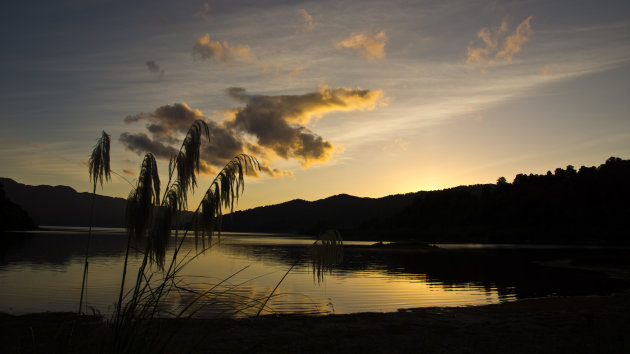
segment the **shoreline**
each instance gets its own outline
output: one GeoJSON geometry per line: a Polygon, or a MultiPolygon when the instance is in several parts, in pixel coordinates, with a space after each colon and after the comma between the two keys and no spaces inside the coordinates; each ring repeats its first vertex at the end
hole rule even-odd
{"type": "MultiPolygon", "coordinates": [[[[228,319],[161,319],[153,321],[162,329],[176,329],[175,335],[165,352],[204,352],[239,353],[261,352],[278,353],[334,353],[365,352],[372,353],[423,352],[436,353],[491,352],[530,353],[534,352],[621,353],[630,351],[630,291],[611,295],[532,298],[497,304],[461,307],[434,307],[406,309],[387,313],[373,312],[316,316],[292,315],[269,315],[258,318],[228,319]]],[[[0,342],[4,353],[53,352],[84,352],[99,345],[107,328],[103,318],[91,316],[78,316],[72,313],[40,313],[15,316],[0,313],[0,342]]]]}

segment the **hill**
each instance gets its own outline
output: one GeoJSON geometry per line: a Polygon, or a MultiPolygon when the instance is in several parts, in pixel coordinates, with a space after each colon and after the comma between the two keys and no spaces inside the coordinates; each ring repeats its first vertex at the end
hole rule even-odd
{"type": "Polygon", "coordinates": [[[333,196],[315,201],[308,201],[297,199],[279,204],[254,208],[243,211],[238,211],[223,217],[223,229],[227,231],[267,232],[315,234],[329,228],[340,229],[349,229],[358,227],[362,224],[371,220],[378,221],[400,211],[414,200],[419,193],[413,193],[392,195],[380,198],[365,198],[342,194],[333,196]]]}
{"type": "MultiPolygon", "coordinates": [[[[68,186],[53,186],[43,185],[35,186],[25,185],[8,178],[0,178],[0,182],[4,187],[7,197],[20,206],[33,218],[38,225],[63,226],[88,226],[89,222],[92,193],[80,193],[68,186]]],[[[93,225],[103,227],[124,227],[124,216],[126,203],[126,199],[96,195],[93,225]]]]}
{"type": "MultiPolygon", "coordinates": [[[[437,191],[392,195],[380,198],[364,198],[341,194],[314,201],[297,199],[283,203],[234,212],[223,217],[222,229],[226,231],[316,234],[328,228],[340,229],[345,239],[404,240],[416,240],[427,242],[557,243],[630,244],[630,161],[612,157],[598,167],[581,167],[578,171],[571,165],[543,175],[518,174],[510,184],[503,176],[494,184],[463,186],[437,191]]],[[[40,225],[63,225],[84,226],[88,225],[91,193],[77,193],[73,188],[62,186],[27,186],[6,178],[0,178],[8,197],[23,208],[40,225]]],[[[96,196],[94,226],[124,227],[125,199],[100,196],[96,196]]]]}
{"type": "MultiPolygon", "coordinates": [[[[223,216],[223,231],[297,233],[316,233],[325,228],[347,229],[357,227],[367,219],[379,220],[401,210],[414,200],[417,193],[402,194],[379,198],[363,198],[342,194],[311,202],[298,199],[279,204],[250,209],[223,216]]],[[[20,206],[40,225],[63,226],[88,226],[92,194],[86,192],[80,193],[70,187],[41,185],[37,186],[24,185],[8,178],[0,178],[0,182],[4,185],[7,196],[20,206]]],[[[96,195],[94,218],[94,226],[107,227],[124,227],[125,199],[96,195]]]]}
{"type": "Polygon", "coordinates": [[[502,176],[495,185],[480,186],[476,189],[458,187],[446,190],[428,192],[419,196],[405,209],[383,222],[358,228],[347,233],[351,237],[382,239],[411,239],[432,242],[489,242],[512,243],[553,243],[630,244],[630,161],[612,157],[598,167],[582,167],[577,171],[572,165],[542,175],[530,174],[518,174],[510,184],[502,176]]]}

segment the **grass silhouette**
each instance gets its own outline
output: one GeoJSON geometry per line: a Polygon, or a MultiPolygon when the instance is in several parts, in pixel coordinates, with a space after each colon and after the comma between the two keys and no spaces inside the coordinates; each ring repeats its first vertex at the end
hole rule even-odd
{"type": "Polygon", "coordinates": [[[89,171],[89,175],[93,185],[92,199],[91,204],[88,237],[85,254],[84,268],[80,298],[79,303],[78,313],[81,314],[84,295],[85,295],[85,300],[86,312],[87,310],[87,287],[89,264],[88,262],[92,228],[94,207],[96,192],[96,187],[99,181],[102,187],[103,179],[107,181],[111,178],[110,159],[110,136],[104,131],[102,131],[102,135],[98,140],[90,156],[88,165],[89,171]]]}
{"type": "MultiPolygon", "coordinates": [[[[226,290],[218,288],[244,269],[238,271],[226,279],[204,291],[187,287],[180,275],[182,269],[213,245],[212,240],[215,233],[220,234],[223,211],[233,212],[234,206],[244,191],[244,177],[249,174],[257,175],[261,166],[255,157],[245,154],[237,155],[226,163],[207,188],[202,199],[189,220],[183,220],[184,213],[187,209],[188,195],[194,192],[201,166],[200,147],[204,138],[210,139],[208,126],[203,120],[197,120],[190,127],[177,154],[171,157],[168,169],[168,180],[162,192],[156,157],[149,152],[144,156],[137,181],[128,196],[125,214],[127,241],[118,300],[113,314],[108,323],[101,350],[105,352],[125,353],[162,352],[177,332],[177,327],[164,326],[163,315],[177,319],[191,318],[200,309],[194,305],[213,296],[220,298],[233,289],[229,285],[226,290]],[[129,289],[124,288],[129,274],[128,266],[129,254],[133,248],[142,255],[142,260],[136,271],[135,282],[129,289]],[[178,310],[167,309],[164,302],[174,291],[187,294],[187,302],[178,310]],[[193,237],[197,246],[200,240],[202,246],[180,255],[185,239],[193,237]],[[172,247],[172,254],[167,262],[168,247],[172,247]]],[[[323,276],[340,258],[341,237],[338,232],[328,232],[312,245],[313,271],[319,281],[323,280],[323,276]]],[[[98,183],[110,178],[109,150],[110,144],[109,136],[104,131],[90,157],[89,172],[94,186],[93,197],[98,183]]],[[[285,274],[270,294],[259,298],[238,298],[237,312],[243,312],[248,309],[257,309],[257,316],[263,311],[279,286],[293,268],[295,263],[285,274]]],[[[79,307],[80,315],[83,302],[83,295],[87,290],[89,247],[92,221],[91,221],[86,252],[82,291],[79,307]]]]}

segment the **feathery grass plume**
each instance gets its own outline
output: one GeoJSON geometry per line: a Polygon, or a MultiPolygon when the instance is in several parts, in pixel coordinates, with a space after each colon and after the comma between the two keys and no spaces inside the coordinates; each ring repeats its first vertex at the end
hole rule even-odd
{"type": "Polygon", "coordinates": [[[313,275],[314,279],[319,283],[323,282],[324,278],[326,274],[331,274],[334,265],[342,262],[343,258],[343,241],[340,233],[336,230],[328,230],[321,235],[314,243],[312,249],[312,259],[311,259],[313,275]]]}
{"type": "Polygon", "coordinates": [[[202,136],[206,136],[209,140],[209,129],[206,123],[202,120],[196,120],[189,129],[179,152],[175,158],[174,164],[177,171],[177,182],[180,186],[181,191],[185,194],[193,190],[196,186],[196,176],[199,172],[200,162],[200,146],[202,136]]]}
{"type": "Polygon", "coordinates": [[[160,183],[156,161],[154,156],[150,152],[144,156],[136,187],[130,193],[127,200],[125,215],[125,221],[128,234],[128,241],[124,261],[122,279],[117,308],[117,315],[120,315],[127,269],[128,257],[132,239],[139,240],[143,240],[151,226],[151,222],[153,218],[155,206],[158,203],[160,194],[160,183]]]}
{"type": "Polygon", "coordinates": [[[160,193],[160,182],[156,160],[153,154],[147,153],[144,157],[136,186],[130,193],[127,200],[126,210],[125,214],[126,228],[130,236],[136,239],[143,239],[150,228],[154,210],[159,201],[160,193]]]}
{"type": "Polygon", "coordinates": [[[103,179],[107,181],[111,178],[110,163],[110,135],[103,131],[94,148],[90,157],[88,166],[90,178],[93,181],[94,187],[99,181],[102,187],[103,179]]]}
{"type": "Polygon", "coordinates": [[[95,202],[96,188],[98,182],[102,185],[104,178],[107,182],[111,178],[110,159],[110,136],[104,131],[102,131],[102,135],[97,141],[90,156],[88,166],[90,179],[93,183],[93,189],[89,224],[88,239],[86,247],[84,268],[78,314],[79,312],[80,315],[84,296],[85,293],[86,301],[86,311],[87,309],[87,284],[89,263],[88,262],[93,220],[94,202],[95,202]]]}
{"type": "Polygon", "coordinates": [[[194,225],[195,237],[213,236],[215,230],[220,230],[223,209],[228,209],[233,212],[234,204],[238,199],[244,190],[244,177],[250,170],[255,171],[260,170],[260,165],[256,158],[245,154],[240,154],[228,162],[215,178],[206,192],[195,215],[195,221],[194,225]]]}
{"type": "MultiPolygon", "coordinates": [[[[114,330],[111,342],[112,347],[137,348],[146,350],[144,334],[144,329],[160,312],[162,302],[174,289],[185,290],[179,283],[178,274],[184,266],[197,257],[200,253],[181,259],[177,258],[188,231],[178,240],[168,267],[164,266],[165,253],[172,228],[177,233],[180,213],[186,210],[188,193],[193,191],[197,183],[196,177],[200,168],[200,147],[202,135],[209,138],[209,129],[205,122],[199,120],[194,122],[187,134],[177,155],[172,157],[169,162],[169,178],[160,203],[160,185],[155,158],[149,153],[143,162],[137,186],[129,195],[126,213],[126,223],[129,234],[128,245],[119,298],[114,319],[114,330]],[[133,237],[145,241],[145,249],[142,263],[139,267],[134,288],[129,291],[125,302],[123,305],[123,292],[130,241],[133,237]],[[162,272],[156,274],[153,264],[158,266],[162,272]]],[[[235,157],[222,169],[210,185],[202,201],[194,213],[192,221],[197,236],[199,230],[210,235],[219,227],[223,208],[233,210],[234,204],[244,189],[244,177],[250,169],[260,171],[260,165],[254,157],[243,154],[235,157]]],[[[158,339],[155,343],[162,343],[163,338],[156,333],[147,333],[151,338],[158,339]]]]}

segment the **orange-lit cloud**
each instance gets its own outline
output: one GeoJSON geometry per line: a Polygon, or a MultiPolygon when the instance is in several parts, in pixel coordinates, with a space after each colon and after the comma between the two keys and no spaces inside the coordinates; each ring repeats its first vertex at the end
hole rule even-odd
{"type": "Polygon", "coordinates": [[[132,170],[127,168],[123,168],[123,173],[124,173],[131,176],[136,176],[136,172],[132,170]]]}
{"type": "Polygon", "coordinates": [[[265,96],[248,94],[243,88],[230,88],[227,92],[229,96],[242,102],[245,106],[231,110],[223,121],[219,123],[209,120],[198,110],[191,108],[185,103],[161,106],[152,112],[130,115],[125,118],[125,123],[145,122],[146,132],[133,133],[125,132],[120,135],[119,140],[126,148],[139,154],[150,152],[161,158],[168,158],[177,153],[182,138],[192,123],[198,119],[204,119],[208,125],[210,133],[210,142],[202,145],[202,173],[214,173],[212,166],[222,166],[227,160],[241,153],[253,154],[262,159],[262,172],[271,177],[293,176],[291,172],[270,167],[267,161],[276,157],[299,160],[303,168],[330,160],[337,149],[333,144],[318,135],[306,126],[311,120],[319,118],[324,114],[335,111],[370,110],[379,106],[383,100],[381,91],[341,88],[331,88],[324,86],[319,91],[300,95],[265,96]]]}
{"type": "Polygon", "coordinates": [[[499,40],[498,37],[507,31],[507,21],[505,18],[501,23],[500,27],[493,31],[486,27],[480,30],[477,34],[477,36],[483,44],[483,46],[473,47],[473,42],[470,43],[467,49],[467,62],[484,62],[496,52],[499,40]]]}
{"type": "Polygon", "coordinates": [[[206,34],[199,38],[195,45],[193,47],[193,56],[201,60],[212,60],[216,61],[222,65],[230,67],[233,66],[237,58],[247,61],[251,61],[250,52],[250,47],[245,45],[235,45],[233,46],[229,45],[227,41],[220,42],[211,40],[209,34],[206,34]]]}
{"type": "Polygon", "coordinates": [[[384,30],[373,36],[372,37],[363,33],[352,35],[347,39],[336,44],[337,48],[348,48],[353,49],[368,59],[383,59],[385,56],[385,46],[387,39],[384,30]]]}
{"type": "Polygon", "coordinates": [[[260,165],[261,171],[270,177],[273,178],[294,177],[294,176],[293,172],[271,167],[266,160],[260,163],[260,165]]]}
{"type": "Polygon", "coordinates": [[[529,41],[533,33],[531,26],[531,21],[533,17],[529,16],[518,25],[516,29],[512,34],[505,36],[508,28],[507,21],[505,18],[499,27],[494,30],[485,27],[478,32],[477,36],[481,44],[477,44],[472,40],[467,47],[467,63],[479,63],[483,64],[487,67],[498,62],[511,62],[516,54],[521,52],[524,44],[529,41]]]}
{"type": "Polygon", "coordinates": [[[523,46],[530,38],[533,34],[530,23],[533,18],[531,15],[522,22],[519,25],[514,33],[506,38],[503,46],[502,50],[497,53],[496,58],[500,58],[506,60],[507,62],[511,62],[515,54],[521,52],[523,46]]]}
{"type": "Polygon", "coordinates": [[[300,9],[299,12],[302,15],[304,23],[303,26],[303,30],[304,32],[308,32],[314,30],[315,27],[312,16],[304,9],[300,9]]]}

